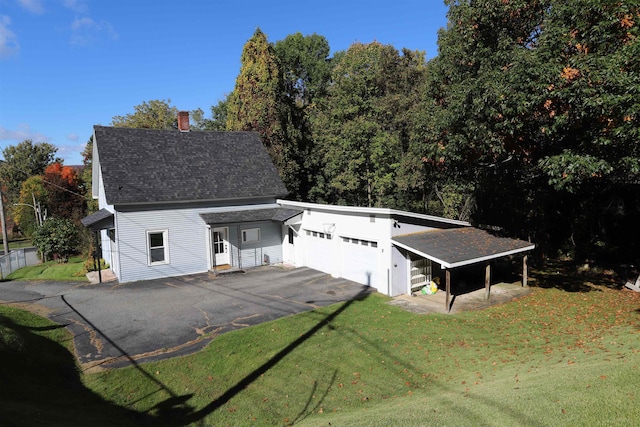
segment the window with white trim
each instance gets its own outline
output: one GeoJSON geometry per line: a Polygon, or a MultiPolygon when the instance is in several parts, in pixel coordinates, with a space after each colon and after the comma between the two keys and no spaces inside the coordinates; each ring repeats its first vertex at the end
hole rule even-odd
{"type": "Polygon", "coordinates": [[[255,228],[253,229],[247,229],[242,231],[242,242],[245,243],[253,243],[260,242],[260,230],[259,228],[255,228]]]}
{"type": "Polygon", "coordinates": [[[169,264],[168,243],[168,230],[149,230],[147,233],[148,255],[148,264],[151,265],[169,264]]]}
{"type": "Polygon", "coordinates": [[[316,238],[328,240],[332,240],[332,234],[328,233],[321,232],[319,231],[305,230],[307,236],[311,236],[316,238]]]}

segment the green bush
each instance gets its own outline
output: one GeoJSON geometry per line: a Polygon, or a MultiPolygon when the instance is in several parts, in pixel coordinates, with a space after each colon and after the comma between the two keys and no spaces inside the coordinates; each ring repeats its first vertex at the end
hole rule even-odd
{"type": "Polygon", "coordinates": [[[70,220],[62,218],[50,218],[45,221],[42,226],[38,227],[34,233],[33,238],[33,243],[39,250],[43,254],[47,257],[51,257],[59,262],[67,263],[69,255],[75,253],[77,246],[77,240],[78,232],[74,223],[70,220]]]}

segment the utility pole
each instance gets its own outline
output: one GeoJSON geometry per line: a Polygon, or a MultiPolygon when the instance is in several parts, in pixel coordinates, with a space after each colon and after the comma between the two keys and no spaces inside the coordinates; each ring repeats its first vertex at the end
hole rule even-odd
{"type": "Polygon", "coordinates": [[[5,217],[3,199],[1,188],[0,189],[0,219],[2,231],[3,240],[4,252],[5,255],[9,253],[8,241],[8,237],[5,219],[5,217]]]}

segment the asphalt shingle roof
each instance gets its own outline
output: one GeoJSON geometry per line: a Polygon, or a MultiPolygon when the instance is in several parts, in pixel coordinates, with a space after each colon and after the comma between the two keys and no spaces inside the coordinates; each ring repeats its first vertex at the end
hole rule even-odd
{"type": "Polygon", "coordinates": [[[445,266],[451,268],[500,257],[505,255],[527,251],[534,248],[534,244],[521,240],[494,235],[487,231],[471,227],[462,227],[460,228],[444,229],[410,234],[393,237],[393,241],[443,262],[445,266]]]}
{"type": "Polygon", "coordinates": [[[207,224],[221,224],[247,222],[268,221],[274,221],[283,222],[303,212],[302,210],[285,208],[267,208],[263,209],[241,210],[230,212],[202,213],[200,216],[207,224]]]}
{"type": "Polygon", "coordinates": [[[137,129],[94,126],[95,137],[107,200],[109,204],[161,203],[196,201],[209,201],[261,197],[282,197],[288,192],[256,132],[222,132],[137,129]]]}
{"type": "Polygon", "coordinates": [[[106,209],[102,209],[98,211],[81,219],[81,222],[85,227],[90,228],[95,231],[102,229],[110,228],[114,226],[114,214],[106,209]]]}

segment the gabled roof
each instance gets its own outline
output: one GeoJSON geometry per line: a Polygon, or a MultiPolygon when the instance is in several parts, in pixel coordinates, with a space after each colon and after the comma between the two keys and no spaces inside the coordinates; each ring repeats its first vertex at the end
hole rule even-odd
{"type": "Polygon", "coordinates": [[[94,126],[95,141],[108,204],[166,203],[200,201],[211,201],[266,197],[279,197],[288,193],[261,141],[259,135],[253,132],[219,132],[137,129],[94,126]]]}
{"type": "Polygon", "coordinates": [[[535,245],[526,241],[498,236],[483,230],[471,227],[463,227],[447,229],[435,230],[392,237],[392,243],[426,258],[438,262],[445,268],[453,268],[476,263],[514,254],[533,250],[535,245]]]}

